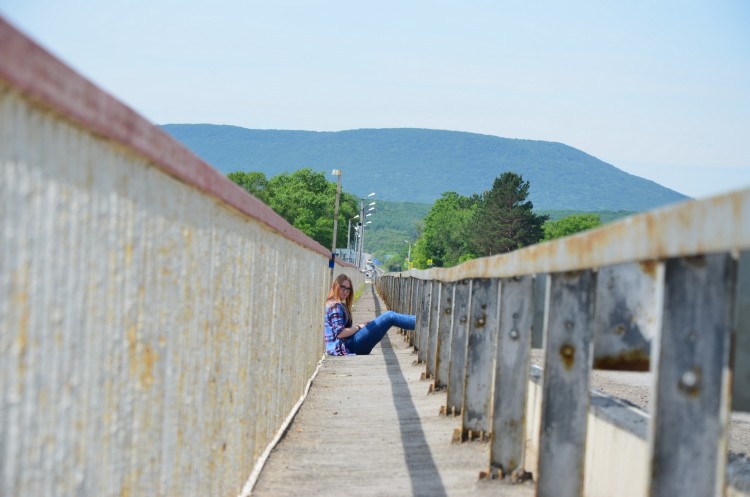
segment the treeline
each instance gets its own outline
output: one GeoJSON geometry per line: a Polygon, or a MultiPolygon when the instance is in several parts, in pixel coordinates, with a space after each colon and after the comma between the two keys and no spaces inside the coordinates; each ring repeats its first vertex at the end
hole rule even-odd
{"type": "Polygon", "coordinates": [[[416,268],[449,267],[474,258],[500,254],[542,241],[557,238],[597,226],[601,224],[597,214],[581,214],[569,216],[556,221],[550,221],[548,216],[534,213],[532,202],[528,200],[530,183],[514,172],[505,172],[495,180],[490,190],[467,197],[454,192],[446,192],[435,203],[424,219],[423,227],[412,252],[412,262],[416,268]]]}
{"type": "MultiPolygon", "coordinates": [[[[531,184],[516,173],[506,172],[495,180],[490,190],[466,197],[454,192],[445,192],[426,213],[422,221],[405,230],[402,225],[408,213],[421,215],[425,206],[421,204],[401,204],[379,203],[376,217],[378,226],[372,226],[365,241],[366,250],[385,263],[385,271],[397,271],[406,268],[411,246],[411,261],[416,268],[449,267],[474,258],[504,253],[545,240],[550,240],[598,226],[602,222],[597,214],[585,213],[571,215],[552,221],[548,215],[534,213],[532,201],[527,200],[531,184]],[[409,242],[417,237],[413,247],[409,242]]],[[[326,247],[331,247],[336,183],[326,179],[324,174],[308,168],[267,178],[262,172],[233,172],[228,174],[228,178],[265,203],[291,224],[326,247]]],[[[340,198],[339,221],[336,247],[347,247],[347,222],[359,213],[359,198],[342,190],[340,198]]]]}

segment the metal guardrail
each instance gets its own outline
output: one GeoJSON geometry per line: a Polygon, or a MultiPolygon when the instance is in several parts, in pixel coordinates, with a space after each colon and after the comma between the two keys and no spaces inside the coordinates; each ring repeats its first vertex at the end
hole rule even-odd
{"type": "MultiPolygon", "coordinates": [[[[0,18],[0,496],[112,496],[239,495],[254,465],[300,396],[323,354],[321,314],[329,284],[328,252],[135,113],[75,74],[0,18]]],[[[362,274],[351,266],[339,266],[358,285],[365,284],[362,274]]]]}
{"type": "Polygon", "coordinates": [[[386,275],[375,281],[379,291],[391,309],[417,314],[417,329],[408,336],[436,389],[447,388],[445,412],[462,416],[456,440],[489,439],[489,474],[516,480],[525,477],[524,448],[531,344],[544,349],[541,425],[538,444],[537,496],[583,496],[585,450],[589,404],[589,378],[592,367],[621,370],[651,370],[655,380],[649,429],[648,496],[723,496],[726,482],[728,412],[750,411],[750,189],[700,201],[692,201],[635,216],[597,230],[444,269],[416,270],[386,275]]]}

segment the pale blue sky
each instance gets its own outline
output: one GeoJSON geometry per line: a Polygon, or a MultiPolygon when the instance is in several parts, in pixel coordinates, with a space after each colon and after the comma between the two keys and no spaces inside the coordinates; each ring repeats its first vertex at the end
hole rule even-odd
{"type": "Polygon", "coordinates": [[[750,2],[743,0],[493,1],[385,0],[365,3],[354,0],[309,1],[195,0],[0,0],[0,14],[90,79],[155,123],[216,123],[263,129],[339,130],[362,128],[418,127],[476,132],[504,137],[556,141],[571,145],[618,167],[691,196],[700,197],[750,186],[750,2]]]}

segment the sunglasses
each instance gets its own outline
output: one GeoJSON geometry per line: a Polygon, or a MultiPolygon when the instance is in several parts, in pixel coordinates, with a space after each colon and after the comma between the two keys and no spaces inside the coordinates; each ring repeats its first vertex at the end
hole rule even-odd
{"type": "Polygon", "coordinates": [[[351,292],[352,290],[352,288],[348,286],[341,285],[340,287],[342,290],[346,290],[351,292]]]}

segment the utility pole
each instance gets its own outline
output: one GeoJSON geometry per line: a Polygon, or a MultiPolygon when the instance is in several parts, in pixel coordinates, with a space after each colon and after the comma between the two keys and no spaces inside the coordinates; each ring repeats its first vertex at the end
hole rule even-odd
{"type": "Polygon", "coordinates": [[[339,209],[339,203],[341,187],[341,170],[337,169],[333,169],[332,174],[338,177],[335,203],[332,246],[331,253],[331,257],[329,261],[330,277],[329,286],[333,283],[336,250],[337,238],[337,229],[339,209]]]}
{"type": "MultiPolygon", "coordinates": [[[[373,192],[363,198],[360,198],[360,212],[359,216],[360,222],[360,235],[358,243],[357,265],[360,270],[363,269],[363,260],[362,262],[364,243],[364,236],[366,220],[366,216],[364,208],[364,200],[372,197],[376,194],[373,192]]],[[[373,203],[369,205],[374,205],[374,201],[373,203]]]]}
{"type": "Polygon", "coordinates": [[[359,216],[360,220],[359,225],[359,232],[357,256],[357,267],[361,269],[362,263],[361,264],[362,254],[362,248],[364,236],[364,223],[365,219],[364,212],[364,199],[360,199],[361,202],[360,207],[360,212],[359,216]]]}
{"type": "MultiPolygon", "coordinates": [[[[349,219],[348,221],[347,244],[347,262],[352,263],[354,262],[355,258],[352,254],[351,249],[351,221],[354,219],[358,219],[360,215],[355,215],[354,217],[349,219]]],[[[357,233],[357,228],[355,225],[355,237],[357,233]]],[[[355,241],[355,253],[356,251],[356,239],[355,241]]]]}

